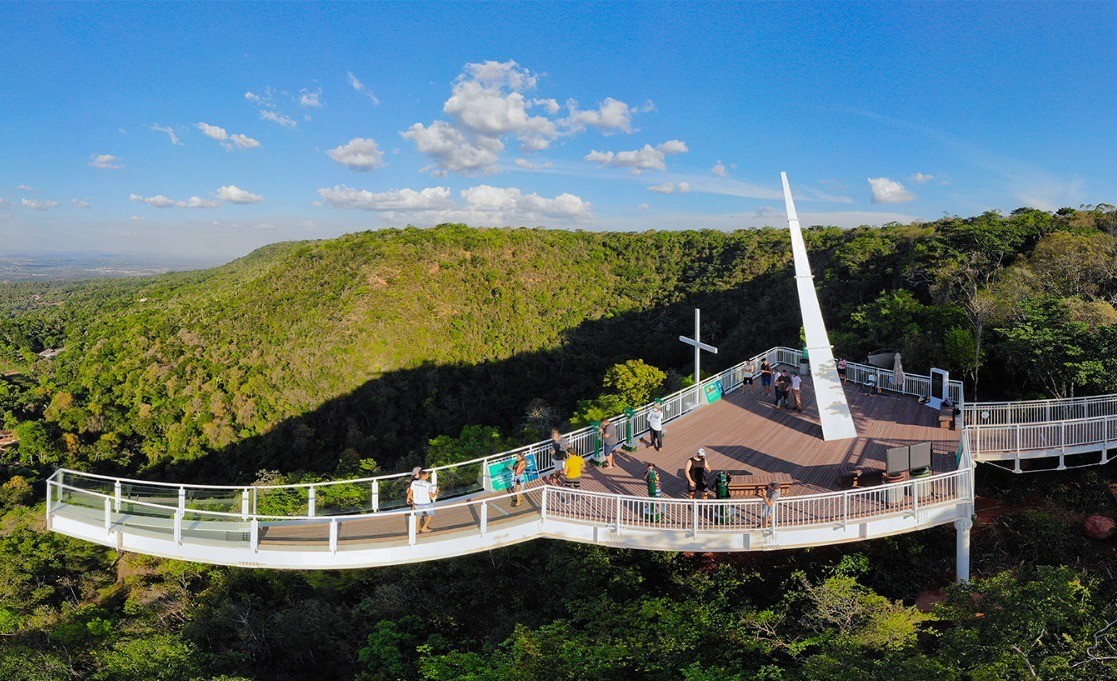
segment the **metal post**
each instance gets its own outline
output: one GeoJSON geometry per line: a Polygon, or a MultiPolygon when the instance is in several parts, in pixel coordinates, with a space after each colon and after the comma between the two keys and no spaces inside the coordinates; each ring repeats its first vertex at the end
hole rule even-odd
{"type": "Polygon", "coordinates": [[[695,322],[694,339],[696,344],[694,349],[695,375],[695,385],[700,388],[701,384],[700,371],[700,354],[701,350],[697,343],[700,341],[700,309],[695,308],[695,322]]]}
{"type": "Polygon", "coordinates": [[[544,485],[541,497],[541,519],[546,519],[547,511],[547,505],[548,491],[549,487],[545,486],[544,485]]]}
{"type": "Polygon", "coordinates": [[[417,527],[416,515],[414,511],[408,513],[408,541],[409,545],[413,545],[416,543],[417,527]]]}
{"type": "Polygon", "coordinates": [[[310,486],[308,489],[308,515],[313,518],[316,514],[316,490],[314,486],[310,486]]]}
{"type": "Polygon", "coordinates": [[[956,519],[954,524],[956,531],[956,582],[968,582],[970,578],[970,530],[972,526],[972,520],[968,517],[956,519]]]}
{"type": "Polygon", "coordinates": [[[118,480],[114,482],[114,508],[115,512],[119,513],[121,504],[122,488],[121,482],[118,480]]]}
{"type": "Polygon", "coordinates": [[[46,496],[45,519],[45,526],[48,531],[52,529],[52,517],[51,513],[52,499],[52,483],[49,479],[46,484],[46,496]]]}
{"type": "Polygon", "coordinates": [[[338,549],[338,535],[339,531],[338,522],[336,518],[330,520],[329,533],[329,545],[331,553],[336,553],[338,549]]]}
{"type": "Polygon", "coordinates": [[[615,532],[620,535],[621,531],[622,502],[622,496],[618,495],[616,496],[615,513],[616,511],[615,523],[615,532]]]}
{"type": "Polygon", "coordinates": [[[480,534],[484,536],[487,532],[488,518],[488,501],[482,501],[480,505],[480,534]]]}
{"type": "Polygon", "coordinates": [[[179,510],[174,513],[173,537],[176,544],[182,544],[182,537],[184,517],[184,511],[179,510]]]}
{"type": "Polygon", "coordinates": [[[107,533],[111,532],[112,520],[112,508],[111,499],[105,496],[104,503],[104,528],[107,533]]]}
{"type": "Polygon", "coordinates": [[[697,500],[694,500],[692,504],[692,529],[693,535],[696,539],[697,537],[699,525],[699,504],[697,500]]]}
{"type": "Polygon", "coordinates": [[[254,516],[258,514],[258,488],[254,487],[252,489],[252,506],[251,504],[252,515],[254,516]]]}
{"type": "Polygon", "coordinates": [[[843,520],[842,524],[843,530],[847,528],[848,524],[849,514],[849,502],[850,492],[843,493],[843,520]]]}
{"type": "Polygon", "coordinates": [[[374,480],[371,485],[371,509],[374,513],[379,510],[379,480],[374,480]]]}
{"type": "Polygon", "coordinates": [[[178,505],[178,510],[184,510],[186,505],[186,491],[184,487],[180,487],[178,491],[179,492],[178,505]]]}
{"type": "Polygon", "coordinates": [[[431,475],[431,483],[434,487],[438,487],[438,470],[432,468],[431,475]]]}
{"type": "Polygon", "coordinates": [[[242,517],[246,518],[249,514],[250,502],[250,497],[249,488],[242,489],[241,508],[241,513],[242,517]]]}
{"type": "Polygon", "coordinates": [[[253,517],[250,523],[250,550],[254,553],[258,551],[259,545],[259,521],[257,518],[253,517]]]}

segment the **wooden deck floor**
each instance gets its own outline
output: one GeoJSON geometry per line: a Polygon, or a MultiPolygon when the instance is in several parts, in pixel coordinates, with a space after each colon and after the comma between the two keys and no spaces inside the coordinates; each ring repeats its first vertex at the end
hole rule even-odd
{"type": "Polygon", "coordinates": [[[660,473],[664,497],[686,497],[686,486],[683,470],[687,459],[700,447],[706,449],[708,469],[746,471],[756,474],[788,473],[795,482],[790,494],[811,494],[842,489],[838,481],[843,470],[855,465],[870,470],[884,470],[886,448],[928,441],[932,442],[934,473],[953,471],[960,432],[938,428],[937,411],[918,404],[915,397],[886,393],[869,397],[864,387],[849,383],[844,387],[859,436],[853,440],[823,441],[812,382],[809,377],[803,378],[803,413],[775,409],[772,395],[764,395],[758,382],[730,394],[714,404],[703,406],[695,413],[667,424],[662,452],[649,448],[646,436],[633,453],[616,455],[617,467],[607,471],[590,465],[582,489],[614,493],[646,495],[643,479],[648,461],[656,463],[660,473]]]}

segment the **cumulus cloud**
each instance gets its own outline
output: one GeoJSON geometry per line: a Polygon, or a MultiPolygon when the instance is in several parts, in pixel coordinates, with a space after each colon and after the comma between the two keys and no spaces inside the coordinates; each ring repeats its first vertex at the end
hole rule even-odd
{"type": "Polygon", "coordinates": [[[185,200],[177,201],[161,194],[149,197],[145,197],[138,194],[133,193],[129,195],[131,201],[143,203],[158,208],[168,208],[172,207],[187,208],[213,208],[219,206],[218,202],[206,200],[197,196],[193,196],[185,200]]]}
{"type": "Polygon", "coordinates": [[[654,147],[646,143],[641,149],[629,151],[611,152],[604,152],[593,150],[583,158],[588,161],[610,166],[630,168],[632,173],[639,174],[648,169],[666,170],[666,156],[688,152],[687,144],[679,140],[670,140],[654,147]]]}
{"type": "Polygon", "coordinates": [[[728,170],[726,166],[719,159],[711,169],[711,173],[715,175],[715,176],[724,177],[728,175],[728,170]]]}
{"type": "Polygon", "coordinates": [[[243,134],[234,134],[230,135],[227,130],[221,127],[202,122],[198,122],[195,126],[207,136],[220,142],[227,149],[238,148],[243,149],[260,147],[260,141],[243,134]]]}
{"type": "Polygon", "coordinates": [[[319,108],[322,106],[321,99],[322,89],[320,88],[314,91],[303,88],[300,92],[299,102],[300,106],[312,108],[319,108]]]}
{"type": "Polygon", "coordinates": [[[297,123],[294,119],[270,109],[260,109],[259,114],[261,119],[276,123],[283,127],[296,127],[297,123]]]}
{"type": "Polygon", "coordinates": [[[383,154],[375,140],[368,138],[353,138],[347,143],[327,151],[328,156],[338,162],[356,171],[367,171],[384,167],[383,154]]]}
{"type": "Polygon", "coordinates": [[[33,191],[32,187],[26,184],[21,184],[19,185],[18,185],[17,189],[26,192],[33,191]]]}
{"type": "Polygon", "coordinates": [[[412,211],[448,208],[452,206],[451,191],[448,187],[431,187],[416,191],[408,188],[378,193],[357,189],[342,185],[318,190],[319,194],[325,202],[334,207],[379,211],[393,210],[402,211],[412,211]]]}
{"type": "Polygon", "coordinates": [[[120,162],[119,157],[111,154],[94,154],[91,161],[88,165],[95,168],[106,169],[120,169],[124,167],[120,162]]]}
{"type": "Polygon", "coordinates": [[[914,182],[918,184],[924,184],[932,181],[935,179],[935,175],[930,174],[926,174],[919,172],[917,172],[912,175],[910,179],[914,182]]]}
{"type": "Polygon", "coordinates": [[[53,201],[22,198],[22,204],[23,206],[33,210],[44,211],[57,207],[60,203],[53,201]]]}
{"type": "Polygon", "coordinates": [[[151,130],[166,133],[172,145],[183,145],[173,128],[169,126],[165,127],[155,124],[150,125],[151,130]]]}
{"type": "Polygon", "coordinates": [[[665,194],[684,193],[691,191],[691,185],[686,182],[680,182],[678,183],[665,183],[648,187],[649,191],[665,194]]]}
{"type": "Polygon", "coordinates": [[[348,71],[348,82],[353,89],[358,92],[369,98],[375,105],[379,105],[380,101],[371,90],[368,89],[364,83],[357,78],[352,71],[348,71]]]}
{"type": "Polygon", "coordinates": [[[245,204],[258,203],[264,201],[261,195],[252,193],[235,185],[227,185],[221,187],[217,190],[217,194],[220,199],[236,204],[245,204]]]}
{"type": "MultiPolygon", "coordinates": [[[[420,152],[432,157],[435,163],[424,170],[438,176],[451,172],[470,174],[495,172],[507,138],[516,138],[521,150],[529,152],[545,149],[561,136],[578,134],[589,126],[606,133],[619,131],[630,132],[632,114],[645,109],[633,108],[619,100],[606,97],[596,109],[581,111],[574,100],[567,101],[568,116],[558,117],[562,108],[557,99],[528,96],[538,85],[540,76],[510,60],[503,62],[489,61],[467,64],[452,86],[450,96],[442,106],[446,119],[434,121],[428,125],[416,123],[400,134],[416,143],[420,152]]],[[[358,90],[359,81],[350,74],[350,83],[358,90]]]]}
{"type": "Polygon", "coordinates": [[[516,166],[523,169],[532,170],[544,169],[553,167],[554,163],[550,161],[535,163],[523,158],[518,158],[513,162],[516,166]]]}
{"type": "Polygon", "coordinates": [[[918,197],[906,189],[902,184],[887,177],[881,177],[879,178],[866,178],[870,185],[872,194],[872,203],[898,203],[915,201],[918,197]]]}
{"type": "Polygon", "coordinates": [[[82,208],[90,208],[90,204],[88,202],[75,198],[71,200],[71,204],[77,207],[82,208]]]}
{"type": "Polygon", "coordinates": [[[378,193],[341,186],[319,189],[319,194],[325,203],[334,207],[366,210],[380,212],[384,218],[412,222],[424,222],[467,221],[477,223],[505,223],[548,219],[579,220],[590,217],[590,203],[577,196],[565,192],[549,199],[534,193],[526,193],[515,187],[503,188],[482,184],[459,192],[460,201],[456,201],[448,187],[431,187],[420,190],[404,189],[378,193]]]}

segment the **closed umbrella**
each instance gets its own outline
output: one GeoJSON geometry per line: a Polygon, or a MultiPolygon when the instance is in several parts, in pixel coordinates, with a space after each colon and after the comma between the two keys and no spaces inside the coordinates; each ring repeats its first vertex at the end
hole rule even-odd
{"type": "Polygon", "coordinates": [[[905,376],[902,364],[901,356],[899,352],[897,352],[894,357],[893,370],[893,389],[903,393],[905,376]]]}

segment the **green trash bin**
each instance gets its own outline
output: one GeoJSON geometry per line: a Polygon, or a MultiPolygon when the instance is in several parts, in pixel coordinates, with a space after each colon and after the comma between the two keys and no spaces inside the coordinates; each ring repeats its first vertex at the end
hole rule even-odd
{"type": "Polygon", "coordinates": [[[913,480],[912,491],[914,498],[921,502],[928,500],[932,495],[932,483],[929,478],[932,476],[932,470],[928,467],[911,471],[911,479],[913,480]]]}
{"type": "Polygon", "coordinates": [[[591,447],[589,459],[592,464],[599,466],[603,466],[605,462],[603,447],[603,441],[601,434],[602,421],[592,421],[590,425],[592,429],[592,433],[591,447]]]}

